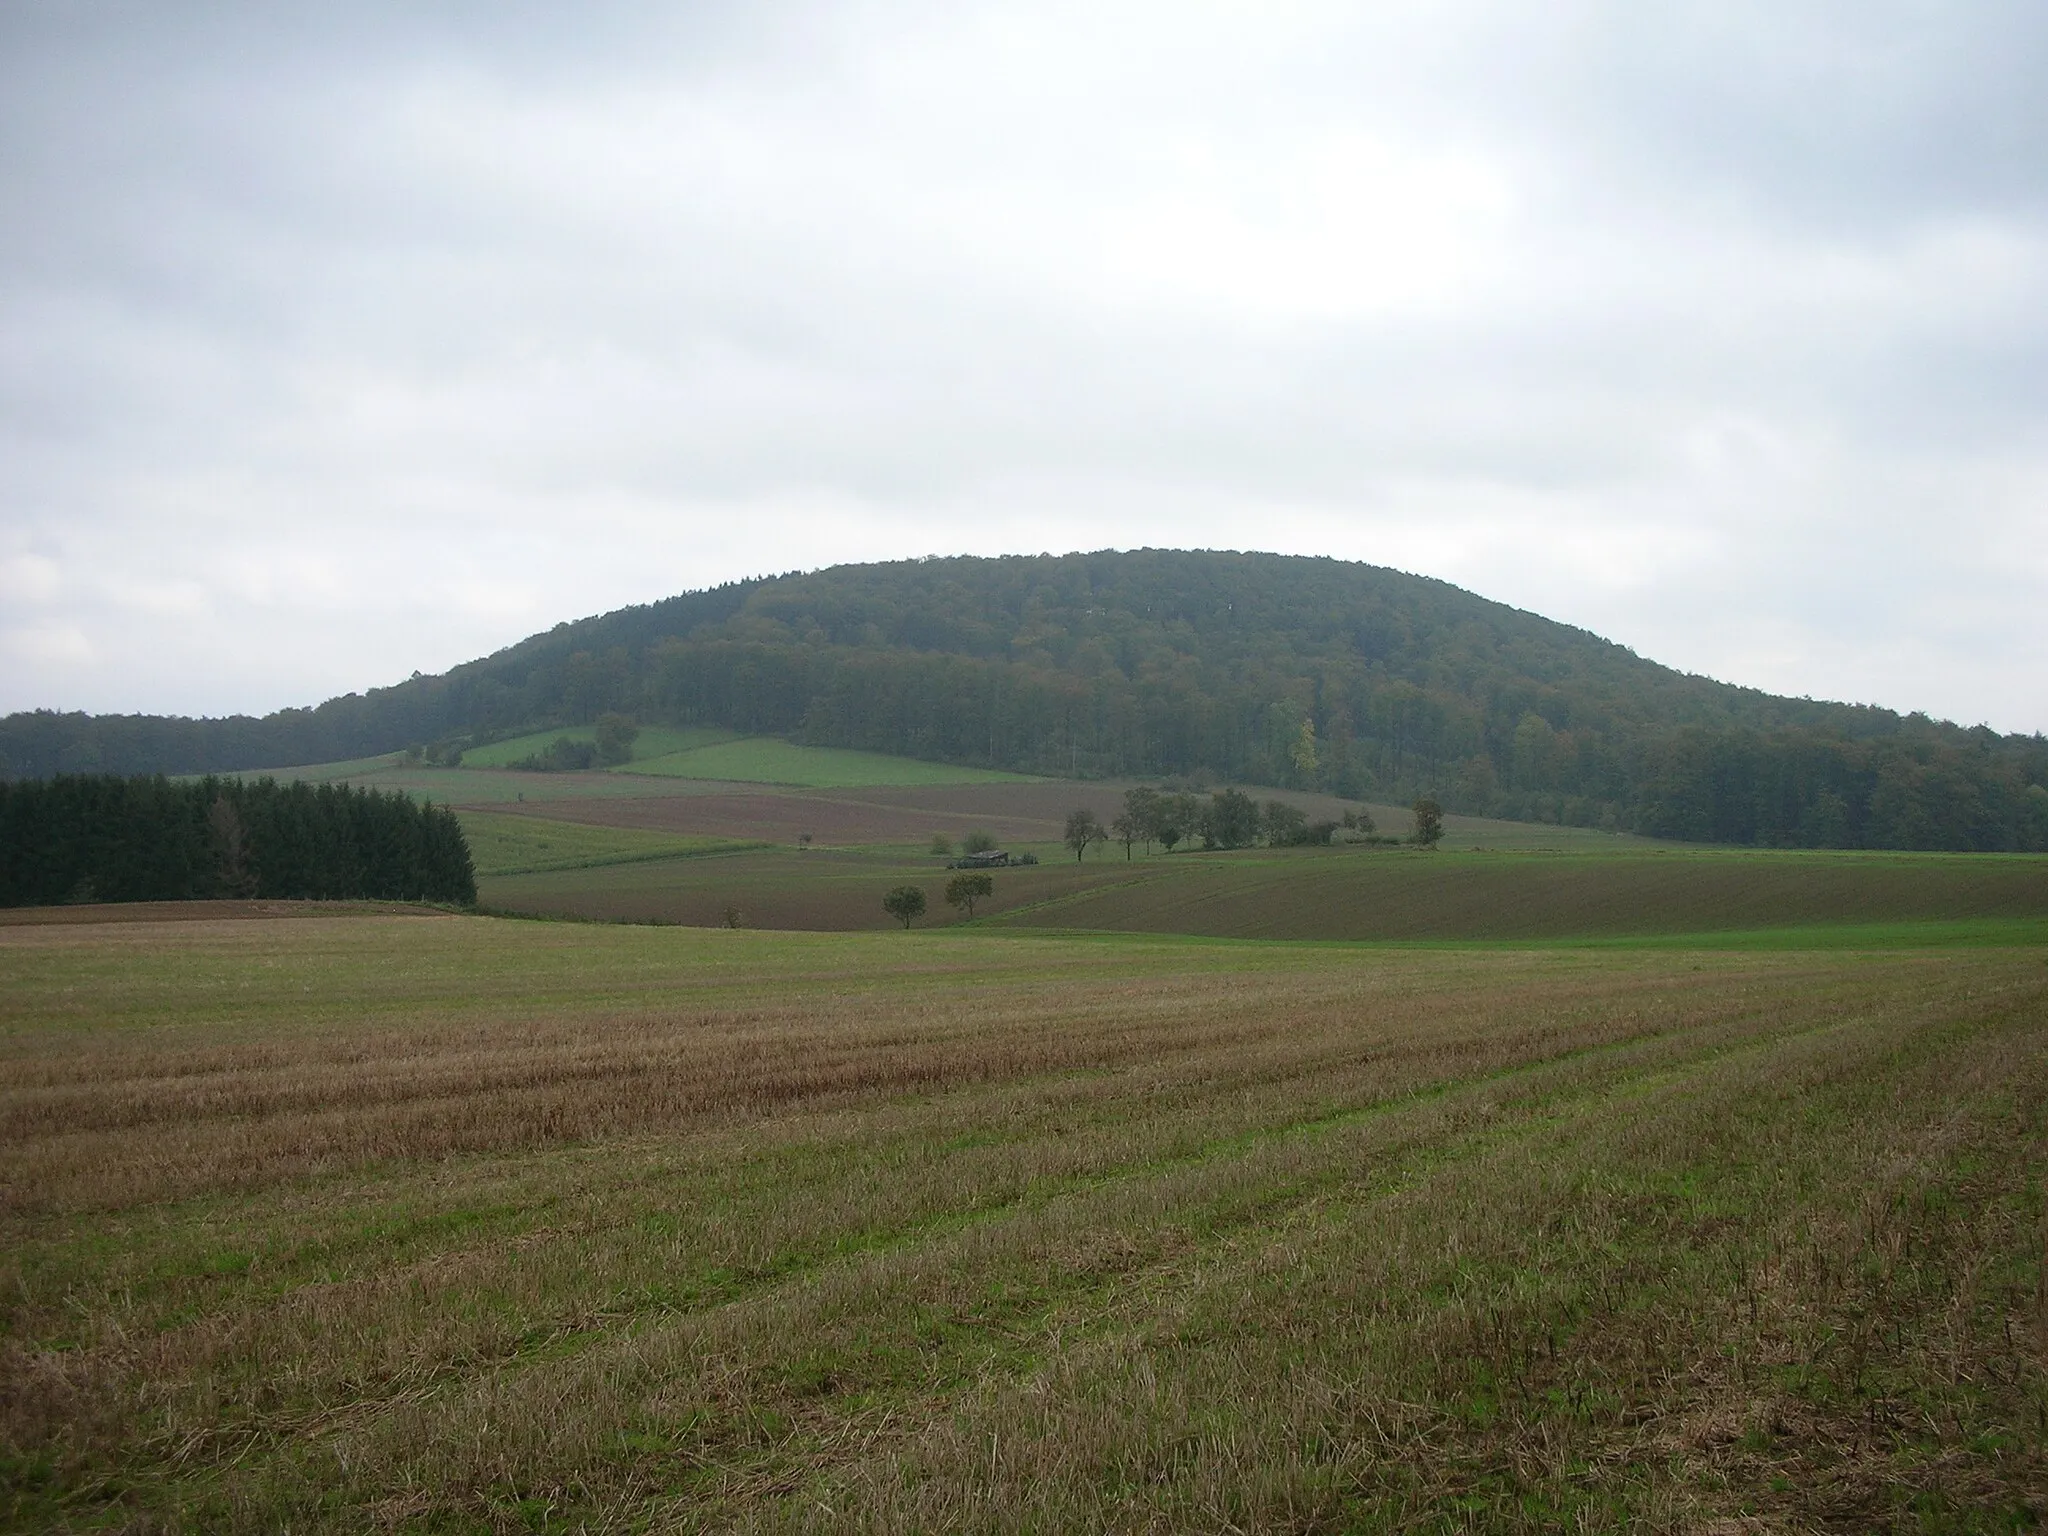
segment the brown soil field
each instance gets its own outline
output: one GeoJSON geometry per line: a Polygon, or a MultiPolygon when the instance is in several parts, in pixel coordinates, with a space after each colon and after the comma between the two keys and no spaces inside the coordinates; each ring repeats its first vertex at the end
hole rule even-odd
{"type": "MultiPolygon", "coordinates": [[[[932,860],[914,863],[884,854],[822,848],[686,858],[481,880],[480,899],[490,909],[521,914],[723,927],[728,906],[739,908],[742,927],[840,932],[875,930],[898,926],[881,908],[881,897],[890,888],[910,883],[925,889],[929,908],[916,927],[948,927],[966,919],[943,901],[943,891],[953,873],[932,860]]],[[[976,902],[978,919],[1130,879],[1120,851],[1113,860],[1096,851],[1080,866],[1070,858],[1028,867],[991,870],[994,897],[976,902]]]]}

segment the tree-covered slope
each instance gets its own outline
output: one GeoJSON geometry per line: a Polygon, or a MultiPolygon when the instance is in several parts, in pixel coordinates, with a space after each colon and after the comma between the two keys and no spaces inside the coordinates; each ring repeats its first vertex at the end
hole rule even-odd
{"type": "Polygon", "coordinates": [[[1330,560],[1254,554],[1146,551],[855,565],[742,583],[564,625],[449,673],[258,720],[190,721],[35,714],[0,721],[0,769],[22,776],[76,768],[183,771],[285,765],[593,719],[602,712],[788,734],[810,742],[1043,772],[1232,779],[1400,799],[1431,791],[1457,809],[1731,842],[1969,848],[2048,848],[2048,743],[1868,708],[1781,698],[1672,671],[1592,635],[1422,577],[1330,560]]]}

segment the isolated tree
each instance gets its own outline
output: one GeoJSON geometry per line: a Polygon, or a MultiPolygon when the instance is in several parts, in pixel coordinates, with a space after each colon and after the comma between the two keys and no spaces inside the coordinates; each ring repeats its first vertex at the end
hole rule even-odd
{"type": "Polygon", "coordinates": [[[949,881],[944,892],[946,902],[957,909],[964,908],[970,920],[974,915],[974,906],[977,899],[991,897],[993,892],[993,880],[988,874],[971,873],[958,875],[949,881]]]}
{"type": "Polygon", "coordinates": [[[1076,809],[1067,819],[1063,836],[1065,845],[1075,852],[1078,864],[1091,843],[1105,841],[1108,836],[1093,811],[1084,807],[1076,809]]]}
{"type": "Polygon", "coordinates": [[[997,848],[997,841],[993,834],[985,830],[978,829],[967,834],[962,841],[961,850],[965,855],[992,851],[997,848]]]}
{"type": "Polygon", "coordinates": [[[743,923],[744,915],[741,909],[735,904],[728,903],[723,910],[723,918],[725,925],[730,929],[739,929],[743,923]]]}
{"type": "Polygon", "coordinates": [[[1413,841],[1420,846],[1434,848],[1443,835],[1443,812],[1438,802],[1430,796],[1416,799],[1412,807],[1415,823],[1413,841]]]}
{"type": "Polygon", "coordinates": [[[633,744],[639,733],[639,728],[630,716],[617,713],[607,713],[599,716],[596,725],[596,748],[599,761],[607,765],[621,765],[631,760],[633,744]]]}
{"type": "Polygon", "coordinates": [[[894,888],[885,894],[882,904],[888,913],[902,922],[905,929],[909,929],[914,919],[924,914],[927,909],[927,898],[923,889],[916,886],[906,885],[894,888]]]}
{"type": "Polygon", "coordinates": [[[947,833],[940,831],[933,834],[930,844],[930,852],[934,857],[951,857],[954,851],[953,841],[947,833]]]}

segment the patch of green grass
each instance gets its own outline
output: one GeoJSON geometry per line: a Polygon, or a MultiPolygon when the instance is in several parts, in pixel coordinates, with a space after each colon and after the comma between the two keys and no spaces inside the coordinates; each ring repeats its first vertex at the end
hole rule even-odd
{"type": "Polygon", "coordinates": [[[842,749],[798,745],[773,737],[750,737],[634,761],[631,773],[821,788],[1039,782],[1025,775],[842,749]]]}
{"type": "MultiPolygon", "coordinates": [[[[269,778],[282,782],[298,781],[320,783],[359,778],[381,772],[403,762],[403,754],[393,753],[371,757],[318,764],[247,770],[220,774],[215,777],[252,781],[269,778]]],[[[208,776],[203,774],[174,775],[177,782],[192,782],[208,776]]]]}
{"type": "Polygon", "coordinates": [[[601,826],[465,809],[458,813],[479,878],[583,869],[749,849],[758,844],[601,826]]]}
{"type": "MultiPolygon", "coordinates": [[[[595,726],[585,725],[543,730],[465,750],[462,765],[467,768],[505,768],[543,752],[558,738],[565,737],[578,742],[595,742],[595,726]]],[[[631,747],[634,761],[694,750],[737,738],[739,733],[715,727],[681,727],[641,725],[631,747]]]]}
{"type": "Polygon", "coordinates": [[[999,925],[1269,938],[1428,941],[1672,938],[1675,943],[1708,933],[1748,934],[1751,948],[1786,930],[1862,930],[1877,943],[1886,924],[2032,922],[2048,917],[2048,859],[2038,855],[1964,855],[1693,849],[1592,853],[1504,853],[1358,848],[1177,855],[1131,865],[1129,876],[993,919],[999,925]]]}

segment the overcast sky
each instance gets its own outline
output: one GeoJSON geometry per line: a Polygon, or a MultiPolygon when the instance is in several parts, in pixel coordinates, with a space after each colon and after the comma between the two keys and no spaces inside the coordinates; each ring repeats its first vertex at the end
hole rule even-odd
{"type": "Polygon", "coordinates": [[[1667,664],[1785,693],[1866,701],[2019,731],[2048,730],[2048,14],[2036,0],[1247,4],[179,5],[8,0],[0,10],[0,707],[257,713],[446,668],[557,622],[745,575],[901,556],[1163,546],[1270,549],[1387,563],[1594,630],[1667,664]]]}

